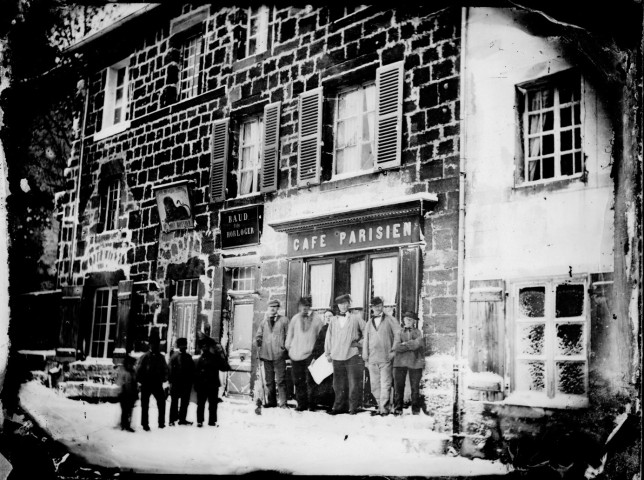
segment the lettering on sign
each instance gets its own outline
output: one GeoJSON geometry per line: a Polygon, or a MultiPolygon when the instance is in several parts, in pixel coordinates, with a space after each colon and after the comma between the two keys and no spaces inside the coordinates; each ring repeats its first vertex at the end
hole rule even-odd
{"type": "Polygon", "coordinates": [[[237,247],[245,245],[255,245],[260,243],[260,233],[263,216],[263,206],[253,206],[247,208],[230,211],[221,211],[221,218],[222,248],[226,248],[237,247]]]}

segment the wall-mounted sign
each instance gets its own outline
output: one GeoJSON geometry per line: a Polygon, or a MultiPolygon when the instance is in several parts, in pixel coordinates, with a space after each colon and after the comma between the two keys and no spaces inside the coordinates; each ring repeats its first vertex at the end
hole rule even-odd
{"type": "Polygon", "coordinates": [[[253,206],[235,209],[225,211],[221,211],[220,225],[222,248],[230,248],[249,245],[258,245],[260,241],[261,232],[263,224],[263,205],[255,205],[253,206]]]}
{"type": "Polygon", "coordinates": [[[421,237],[420,232],[419,216],[414,217],[392,218],[376,221],[362,222],[323,229],[318,229],[292,233],[288,234],[288,256],[293,257],[315,255],[398,245],[419,242],[421,237]]]}
{"type": "Polygon", "coordinates": [[[162,232],[166,232],[182,229],[190,229],[194,228],[194,224],[188,189],[188,181],[184,182],[179,182],[155,187],[155,191],[162,232]]]}

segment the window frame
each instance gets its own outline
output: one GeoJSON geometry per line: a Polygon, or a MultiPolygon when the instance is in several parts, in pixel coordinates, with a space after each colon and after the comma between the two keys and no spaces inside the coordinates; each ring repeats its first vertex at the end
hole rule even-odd
{"type": "Polygon", "coordinates": [[[583,408],[588,405],[591,346],[590,341],[590,296],[588,292],[590,282],[587,275],[567,276],[541,277],[532,279],[512,282],[509,289],[511,293],[507,331],[511,334],[509,351],[510,393],[505,402],[511,404],[528,404],[537,406],[559,408],[583,408]],[[527,360],[530,356],[518,354],[519,344],[519,324],[544,323],[544,354],[537,359],[545,362],[545,386],[543,392],[517,389],[518,363],[523,356],[527,360]],[[559,393],[556,388],[556,362],[564,359],[571,362],[584,360],[584,394],[559,393]],[[556,288],[560,285],[582,285],[584,294],[582,315],[577,317],[556,317],[556,288]],[[583,324],[583,354],[575,356],[564,356],[556,354],[556,343],[557,333],[556,328],[558,324],[583,324]],[[545,287],[544,317],[519,317],[519,293],[522,288],[545,287]]]}
{"type": "Polygon", "coordinates": [[[334,97],[332,118],[333,126],[333,141],[331,181],[358,176],[376,171],[376,135],[377,133],[376,124],[378,120],[377,105],[377,87],[375,79],[364,82],[339,89],[334,97]],[[341,173],[337,173],[338,160],[337,157],[338,125],[341,120],[346,120],[352,118],[359,117],[360,121],[359,129],[359,138],[356,145],[360,147],[358,155],[362,159],[362,150],[366,144],[362,136],[364,119],[369,114],[373,114],[372,137],[370,142],[372,146],[373,164],[372,168],[354,170],[349,172],[341,173]],[[341,96],[354,92],[364,90],[369,87],[373,87],[373,111],[365,112],[363,110],[364,105],[362,105],[359,114],[339,119],[339,105],[341,96]]]}
{"type": "Polygon", "coordinates": [[[199,277],[190,277],[192,278],[187,278],[175,280],[173,300],[180,300],[197,299],[199,295],[199,277]],[[186,283],[190,281],[189,291],[189,295],[184,295],[186,283]]]}
{"type": "Polygon", "coordinates": [[[100,196],[101,200],[99,215],[99,218],[102,219],[102,228],[101,233],[111,232],[119,229],[121,182],[120,178],[114,178],[107,183],[104,194],[100,196]],[[112,226],[109,225],[111,219],[112,226]]]}
{"type": "Polygon", "coordinates": [[[130,112],[130,89],[131,85],[130,78],[129,57],[106,68],[105,73],[105,82],[103,91],[104,95],[101,128],[94,136],[94,142],[123,131],[129,128],[131,123],[130,112]],[[122,87],[123,89],[122,104],[120,108],[122,109],[122,119],[118,122],[114,122],[114,115],[117,100],[116,95],[118,88],[118,71],[125,70],[122,87]]]}
{"type": "Polygon", "coordinates": [[[261,194],[261,179],[263,163],[263,143],[264,121],[263,115],[253,115],[245,118],[240,122],[237,130],[238,136],[238,150],[237,167],[232,173],[235,175],[237,183],[237,195],[233,198],[245,198],[255,196],[261,194]],[[243,144],[243,133],[244,125],[258,122],[257,137],[254,143],[257,149],[257,157],[255,167],[248,169],[242,169],[242,151],[249,145],[243,144]],[[241,194],[241,185],[242,173],[251,171],[254,172],[253,190],[249,193],[241,194]]]}
{"type": "Polygon", "coordinates": [[[203,81],[204,73],[203,69],[204,49],[204,39],[201,29],[196,29],[182,38],[179,45],[180,57],[180,64],[177,93],[178,98],[178,102],[189,100],[203,93],[203,81]],[[195,50],[199,52],[191,55],[186,59],[186,51],[192,47],[193,42],[196,46],[195,50]],[[183,77],[185,73],[189,68],[192,68],[197,72],[187,77],[183,77]],[[191,65],[186,66],[186,61],[196,57],[195,62],[191,65]],[[184,82],[191,85],[184,89],[184,82]]]}
{"type": "Polygon", "coordinates": [[[245,29],[246,36],[244,58],[247,58],[267,52],[270,48],[270,40],[271,30],[270,26],[271,20],[271,8],[267,5],[260,5],[257,7],[249,6],[247,10],[247,17],[245,29]],[[251,23],[253,19],[261,17],[263,20],[264,25],[263,30],[263,50],[257,50],[257,41],[255,42],[255,49],[251,52],[250,46],[251,40],[252,38],[259,39],[260,30],[258,25],[257,34],[255,35],[251,35],[251,23]],[[258,11],[254,14],[254,10],[258,11]]]}
{"type": "MultiPolygon", "coordinates": [[[[584,127],[586,90],[584,79],[581,74],[573,70],[567,70],[516,85],[519,129],[520,159],[518,185],[531,186],[585,178],[586,172],[585,144],[584,127]],[[552,89],[553,94],[552,107],[545,110],[553,111],[553,129],[546,131],[551,133],[553,137],[553,150],[552,155],[554,166],[554,172],[552,177],[543,179],[543,158],[549,156],[542,153],[537,157],[529,157],[530,149],[529,144],[530,138],[543,138],[545,132],[542,128],[535,134],[529,134],[529,116],[537,111],[540,115],[545,109],[529,111],[530,93],[541,91],[547,88],[552,89]],[[574,154],[579,152],[581,159],[581,170],[570,175],[561,175],[561,134],[565,131],[572,131],[572,149],[566,150],[563,154],[572,154],[573,170],[575,165],[574,154]],[[561,106],[559,93],[563,85],[577,83],[579,98],[574,101],[565,103],[571,107],[571,125],[561,128],[561,106]],[[536,180],[529,180],[529,164],[536,159],[540,162],[540,178],[536,180]],[[580,115],[580,123],[575,125],[574,105],[579,105],[580,115]],[[575,148],[574,131],[579,128],[580,144],[579,149],[575,148]]],[[[543,142],[541,149],[543,153],[543,142]]]]}
{"type": "Polygon", "coordinates": [[[111,357],[108,354],[108,344],[110,343],[109,336],[112,325],[115,329],[115,333],[113,342],[116,346],[118,335],[118,287],[110,286],[97,288],[94,293],[92,316],[92,323],[90,332],[89,353],[88,357],[97,358],[113,358],[113,349],[111,357]],[[96,313],[98,294],[102,291],[108,291],[107,315],[108,315],[106,323],[104,322],[106,326],[105,337],[99,340],[95,340],[96,313]],[[104,344],[103,345],[104,352],[102,356],[93,356],[92,353],[94,349],[94,343],[104,344]],[[114,306],[116,306],[116,317],[112,322],[111,314],[114,306]]]}

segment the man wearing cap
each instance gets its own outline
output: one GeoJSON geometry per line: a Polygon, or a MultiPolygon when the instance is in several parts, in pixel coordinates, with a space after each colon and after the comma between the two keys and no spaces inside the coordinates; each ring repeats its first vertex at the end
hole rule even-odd
{"type": "Polygon", "coordinates": [[[392,362],[394,355],[392,348],[394,340],[394,335],[400,328],[398,322],[392,317],[383,311],[384,305],[381,297],[377,296],[371,300],[372,318],[366,323],[362,356],[368,367],[369,371],[371,391],[378,404],[378,412],[372,412],[372,416],[378,414],[384,416],[389,413],[392,382],[392,362]]]}
{"type": "Polygon", "coordinates": [[[171,386],[170,391],[171,399],[169,425],[174,426],[178,419],[179,425],[189,425],[193,423],[186,420],[187,411],[193,383],[195,369],[195,365],[192,356],[187,353],[187,338],[177,338],[176,345],[178,349],[172,355],[169,364],[169,381],[171,386]]]}
{"type": "Polygon", "coordinates": [[[409,375],[412,406],[412,413],[417,416],[421,411],[420,388],[420,382],[425,361],[424,354],[424,340],[421,332],[415,327],[418,317],[415,312],[405,311],[403,315],[404,328],[400,329],[395,333],[394,342],[392,349],[395,353],[393,364],[394,378],[394,415],[402,414],[405,384],[407,375],[409,375]]]}
{"type": "Polygon", "coordinates": [[[259,355],[264,367],[266,386],[268,396],[266,407],[276,407],[287,408],[286,401],[286,354],[285,344],[289,322],[287,317],[277,314],[281,303],[276,299],[269,301],[268,310],[257,331],[255,339],[259,351],[259,355]],[[276,385],[277,384],[278,398],[276,401],[276,385]]]}
{"type": "Polygon", "coordinates": [[[333,415],[343,413],[356,414],[361,405],[362,389],[362,381],[364,366],[361,355],[363,334],[365,324],[359,315],[350,313],[351,297],[347,294],[338,296],[335,300],[339,310],[339,314],[331,319],[325,341],[325,354],[328,360],[333,362],[333,384],[335,399],[332,409],[329,413],[333,415]]]}
{"type": "Polygon", "coordinates": [[[158,414],[158,425],[160,429],[165,428],[165,416],[166,396],[164,390],[164,385],[168,378],[168,367],[164,356],[160,351],[160,340],[157,329],[153,329],[149,338],[149,344],[150,350],[140,357],[136,371],[136,381],[141,384],[141,423],[144,430],[149,431],[149,421],[148,415],[150,396],[154,396],[157,404],[158,414]]]}
{"type": "Polygon", "coordinates": [[[296,411],[314,410],[314,396],[316,384],[312,377],[308,368],[314,359],[313,350],[318,334],[322,327],[322,322],[315,314],[311,314],[312,298],[308,296],[299,299],[299,313],[292,318],[289,324],[285,345],[291,360],[291,372],[298,405],[296,411]]]}

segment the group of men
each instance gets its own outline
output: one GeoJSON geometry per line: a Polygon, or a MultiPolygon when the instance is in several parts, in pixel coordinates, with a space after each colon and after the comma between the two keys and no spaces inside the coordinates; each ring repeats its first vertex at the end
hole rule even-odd
{"type": "Polygon", "coordinates": [[[149,343],[150,349],[140,357],[135,367],[132,357],[127,357],[118,376],[118,382],[121,387],[120,400],[122,410],[121,429],[133,432],[130,424],[133,407],[138,395],[137,383],[140,384],[141,402],[141,425],[144,430],[150,431],[148,415],[150,396],[155,398],[158,410],[158,428],[165,428],[166,387],[169,382],[169,391],[171,398],[169,425],[192,425],[186,418],[193,384],[197,395],[197,426],[202,428],[205,418],[205,403],[209,405],[208,425],[216,427],[217,419],[218,392],[220,384],[219,371],[230,370],[225,353],[221,345],[210,337],[205,337],[200,340],[201,355],[196,363],[187,351],[187,338],[177,338],[176,345],[178,350],[172,353],[168,366],[164,354],[160,352],[160,342],[158,336],[151,335],[149,343]]]}
{"type": "Polygon", "coordinates": [[[292,378],[295,389],[298,411],[316,409],[322,385],[318,386],[310,373],[309,366],[323,354],[333,366],[332,384],[334,397],[331,408],[326,411],[332,415],[347,413],[353,415],[362,409],[363,375],[366,363],[369,372],[371,391],[379,406],[371,415],[401,414],[406,378],[410,380],[413,415],[421,411],[420,382],[424,365],[424,341],[421,332],[416,328],[417,316],[414,312],[404,312],[402,325],[390,315],[385,312],[382,297],[374,297],[371,302],[372,315],[366,323],[359,314],[351,312],[351,295],[343,294],[334,299],[339,312],[336,316],[331,309],[327,309],[322,318],[311,311],[312,302],[311,297],[302,297],[299,302],[299,311],[291,320],[278,313],[281,304],[276,299],[269,302],[267,314],[258,328],[255,339],[264,369],[267,396],[264,406],[287,408],[286,361],[290,357],[292,378]],[[393,406],[391,400],[392,386],[393,390],[393,406]]]}

